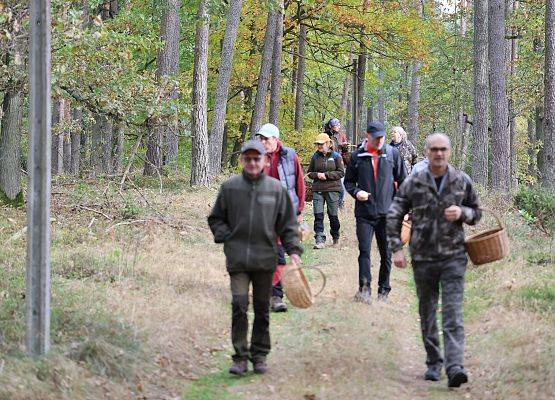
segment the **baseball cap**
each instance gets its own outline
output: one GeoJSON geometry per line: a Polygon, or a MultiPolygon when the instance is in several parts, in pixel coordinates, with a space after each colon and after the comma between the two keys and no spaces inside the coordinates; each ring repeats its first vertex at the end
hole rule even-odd
{"type": "Polygon", "coordinates": [[[316,138],[314,143],[316,144],[320,144],[329,143],[330,141],[330,139],[328,135],[324,133],[320,133],[322,134],[318,134],[316,138]]]}
{"type": "Polygon", "coordinates": [[[259,130],[257,134],[266,137],[266,138],[273,137],[279,138],[279,131],[278,127],[270,123],[265,123],[267,124],[262,125],[259,130]]]}
{"type": "Polygon", "coordinates": [[[340,121],[336,118],[332,118],[329,122],[329,126],[332,127],[338,125],[340,125],[340,121]]]}
{"type": "Polygon", "coordinates": [[[382,123],[378,121],[374,121],[376,122],[371,122],[368,124],[366,132],[370,134],[373,138],[377,138],[382,137],[386,135],[385,129],[382,123]]]}
{"type": "Polygon", "coordinates": [[[255,151],[262,155],[266,154],[266,151],[262,143],[258,140],[248,140],[248,141],[244,143],[241,149],[241,154],[243,154],[248,151],[251,150],[255,151]]]}

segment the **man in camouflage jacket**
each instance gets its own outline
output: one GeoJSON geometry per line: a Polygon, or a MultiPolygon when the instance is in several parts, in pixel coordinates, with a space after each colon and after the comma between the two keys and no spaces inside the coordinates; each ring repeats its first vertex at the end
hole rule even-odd
{"type": "Polygon", "coordinates": [[[442,134],[434,134],[426,139],[426,152],[429,162],[429,167],[409,176],[401,186],[389,210],[387,217],[387,233],[390,247],[394,253],[393,260],[396,266],[402,268],[407,267],[400,236],[403,218],[412,208],[412,228],[410,246],[414,276],[419,302],[419,310],[423,340],[427,355],[426,362],[428,369],[425,375],[426,380],[439,381],[443,364],[448,374],[448,387],[457,387],[469,380],[463,366],[464,352],[464,332],[462,316],[462,303],[464,291],[464,277],[467,261],[465,253],[463,223],[472,225],[479,221],[481,217],[477,195],[470,179],[465,173],[457,170],[448,163],[451,150],[449,138],[442,134]],[[436,315],[440,286],[442,298],[442,313],[445,362],[441,353],[436,315]]]}

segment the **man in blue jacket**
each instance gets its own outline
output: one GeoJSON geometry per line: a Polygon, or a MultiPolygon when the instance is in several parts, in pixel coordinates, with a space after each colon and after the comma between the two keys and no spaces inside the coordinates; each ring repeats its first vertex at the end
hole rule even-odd
{"type": "Polygon", "coordinates": [[[391,269],[391,252],[388,246],[386,232],[386,215],[399,185],[404,181],[406,174],[404,163],[398,151],[385,143],[385,128],[380,122],[372,122],[367,126],[366,138],[361,145],[352,155],[347,168],[344,182],[346,190],[356,201],[355,207],[356,231],[359,244],[359,290],[355,296],[355,301],[371,304],[371,264],[370,255],[372,238],[375,233],[380,255],[380,267],[378,283],[378,299],[386,301],[391,288],[389,280],[391,269]]]}

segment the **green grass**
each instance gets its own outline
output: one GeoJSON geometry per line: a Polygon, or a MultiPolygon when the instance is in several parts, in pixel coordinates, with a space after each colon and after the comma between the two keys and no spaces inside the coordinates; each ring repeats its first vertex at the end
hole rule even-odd
{"type": "Polygon", "coordinates": [[[519,289],[517,293],[518,298],[521,300],[521,304],[526,308],[536,312],[551,314],[555,311],[555,285],[546,282],[533,285],[525,286],[519,289]]]}
{"type": "Polygon", "coordinates": [[[220,371],[206,375],[193,383],[182,396],[182,400],[230,400],[241,399],[241,397],[236,394],[229,392],[229,389],[235,386],[249,384],[254,382],[259,378],[251,372],[248,373],[246,377],[239,377],[228,374],[227,365],[222,363],[221,366],[220,371]]]}

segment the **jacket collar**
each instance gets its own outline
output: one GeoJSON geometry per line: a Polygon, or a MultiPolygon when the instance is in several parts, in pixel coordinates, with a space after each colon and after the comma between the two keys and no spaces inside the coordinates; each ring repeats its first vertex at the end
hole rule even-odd
{"type": "Polygon", "coordinates": [[[265,177],[265,176],[264,172],[260,172],[262,173],[256,178],[254,178],[250,177],[243,169],[242,174],[243,177],[247,182],[252,183],[256,183],[262,181],[265,177]]]}
{"type": "MultiPolygon", "coordinates": [[[[415,180],[419,182],[428,186],[437,192],[437,188],[432,175],[428,166],[425,169],[417,173],[414,177],[415,180]]],[[[456,180],[457,176],[457,172],[455,168],[450,164],[448,164],[447,170],[444,176],[444,180],[442,184],[442,189],[446,185],[456,180]]]]}
{"type": "MultiPolygon", "coordinates": [[[[358,149],[359,153],[358,156],[361,157],[372,157],[373,155],[367,151],[367,146],[368,140],[364,139],[358,149]]],[[[378,154],[381,155],[385,153],[386,151],[385,146],[386,148],[386,146],[385,142],[381,149],[378,150],[378,154]]]]}

